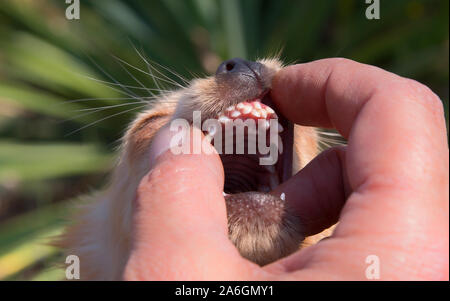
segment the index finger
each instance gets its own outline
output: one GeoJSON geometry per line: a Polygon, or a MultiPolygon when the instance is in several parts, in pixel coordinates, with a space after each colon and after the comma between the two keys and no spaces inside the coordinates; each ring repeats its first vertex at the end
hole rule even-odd
{"type": "Polygon", "coordinates": [[[442,160],[448,160],[448,152],[446,130],[442,103],[436,95],[423,85],[373,66],[365,65],[350,60],[334,58],[321,60],[309,63],[290,66],[278,72],[273,81],[272,95],[277,106],[285,116],[293,122],[305,125],[336,128],[345,138],[349,139],[347,168],[350,184],[354,190],[372,176],[379,176],[382,180],[387,175],[391,181],[393,177],[405,183],[411,184],[419,180],[422,185],[424,180],[432,182],[436,179],[436,171],[442,176],[447,173],[442,160]],[[423,178],[423,170],[432,170],[427,179],[423,178]]]}
{"type": "Polygon", "coordinates": [[[327,240],[297,253],[274,264],[288,271],[298,270],[297,274],[310,277],[314,271],[329,275],[346,267],[356,280],[364,276],[365,262],[367,254],[376,254],[383,261],[383,279],[437,279],[448,278],[448,177],[448,149],[445,122],[442,103],[432,91],[421,84],[374,67],[343,59],[326,59],[305,64],[290,66],[276,74],[272,87],[272,97],[279,110],[291,121],[305,125],[336,128],[348,141],[343,168],[346,172],[353,193],[349,196],[340,214],[339,223],[333,235],[336,239],[327,240]],[[408,263],[407,268],[402,267],[403,263],[408,263]]]}

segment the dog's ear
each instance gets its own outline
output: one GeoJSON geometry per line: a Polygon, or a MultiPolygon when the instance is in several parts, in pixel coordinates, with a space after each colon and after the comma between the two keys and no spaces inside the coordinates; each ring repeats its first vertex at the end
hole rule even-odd
{"type": "Polygon", "coordinates": [[[75,254],[80,257],[81,267],[81,280],[116,280],[121,278],[123,268],[126,263],[130,246],[129,235],[132,230],[132,223],[133,201],[136,188],[142,176],[149,168],[147,152],[153,138],[159,129],[171,119],[175,105],[159,103],[139,114],[130,126],[124,138],[120,159],[111,176],[109,185],[105,189],[90,196],[85,197],[77,203],[78,207],[71,219],[72,223],[68,225],[63,235],[55,239],[53,244],[64,249],[67,254],[75,254]]]}
{"type": "Polygon", "coordinates": [[[131,164],[138,161],[145,155],[149,148],[153,138],[160,129],[169,121],[175,110],[175,105],[173,104],[160,103],[147,110],[139,114],[129,128],[123,139],[124,139],[124,148],[126,156],[126,160],[131,164]]]}

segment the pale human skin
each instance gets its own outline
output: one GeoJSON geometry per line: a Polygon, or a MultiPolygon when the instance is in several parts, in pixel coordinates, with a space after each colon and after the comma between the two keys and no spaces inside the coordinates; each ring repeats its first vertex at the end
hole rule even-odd
{"type": "Polygon", "coordinates": [[[274,193],[285,193],[287,201],[317,222],[306,231],[310,234],[317,233],[335,222],[340,221],[331,237],[266,266],[261,267],[241,257],[227,236],[227,219],[223,192],[224,174],[220,158],[216,153],[196,155],[175,155],[167,150],[171,136],[168,130],[161,131],[156,138],[150,155],[152,170],[141,182],[138,191],[134,223],[133,246],[124,274],[125,280],[366,280],[367,256],[378,255],[380,267],[380,280],[449,280],[449,153],[443,107],[438,97],[426,86],[375,67],[344,59],[325,59],[309,63],[290,66],[279,71],[273,81],[272,98],[285,117],[296,123],[309,126],[336,128],[348,141],[348,146],[331,149],[321,154],[296,175],[278,187],[274,193]]]}

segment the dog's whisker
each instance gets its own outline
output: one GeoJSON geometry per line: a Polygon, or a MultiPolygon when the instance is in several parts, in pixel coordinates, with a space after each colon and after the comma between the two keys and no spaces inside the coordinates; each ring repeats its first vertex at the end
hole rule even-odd
{"type": "Polygon", "coordinates": [[[139,52],[133,44],[134,51],[135,50],[142,60],[147,64],[148,68],[151,68],[168,80],[174,83],[174,84],[178,84],[178,83],[169,77],[153,66],[153,64],[155,64],[172,74],[179,78],[185,85],[189,85],[189,81],[177,73],[166,67],[151,60],[144,54],[144,55],[139,52]]]}
{"type": "MultiPolygon", "coordinates": [[[[69,136],[80,131],[96,124],[98,124],[98,123],[116,116],[127,113],[134,110],[139,109],[147,105],[142,105],[135,108],[133,108],[120,112],[114,114],[101,119],[94,122],[88,124],[80,128],[69,133],[65,135],[65,137],[69,136]]],[[[91,113],[96,113],[94,112],[88,112],[91,113]]]]}
{"type": "MultiPolygon", "coordinates": [[[[150,96],[155,96],[155,95],[152,91],[148,89],[143,85],[141,81],[140,81],[120,62],[118,62],[122,69],[126,71],[129,76],[139,84],[142,88],[148,92],[150,96]]],[[[161,90],[160,88],[159,90],[161,90]]]]}
{"type": "Polygon", "coordinates": [[[115,57],[123,63],[136,70],[142,73],[157,79],[161,81],[166,82],[170,84],[174,85],[180,88],[184,88],[183,86],[178,83],[174,82],[173,80],[171,81],[159,77],[151,73],[149,73],[127,62],[117,57],[115,57]]]}
{"type": "Polygon", "coordinates": [[[102,100],[102,101],[105,100],[131,100],[134,98],[128,97],[109,97],[111,98],[106,97],[104,98],[82,98],[69,100],[59,103],[59,105],[63,104],[74,103],[91,101],[102,100]]]}
{"type": "Polygon", "coordinates": [[[135,93],[130,90],[118,81],[111,75],[99,65],[92,59],[91,58],[92,63],[104,74],[114,82],[120,86],[123,90],[129,93],[128,96],[133,97],[138,97],[135,93]]]}
{"type": "Polygon", "coordinates": [[[150,59],[151,63],[150,66],[160,74],[166,77],[166,78],[170,78],[168,77],[157,69],[151,64],[155,64],[160,67],[172,74],[178,78],[186,85],[190,84],[189,83],[189,81],[182,76],[176,72],[166,67],[151,60],[150,59]]]}
{"type": "MultiPolygon", "coordinates": [[[[131,94],[125,91],[111,86],[105,83],[102,83],[102,80],[97,80],[99,79],[92,78],[85,76],[86,77],[94,81],[96,81],[102,84],[106,87],[121,94],[128,96],[132,99],[138,100],[143,97],[140,97],[131,91],[131,94]]],[[[117,84],[123,89],[124,89],[124,85],[119,83],[117,84]]],[[[112,82],[111,84],[113,84],[112,82]]]]}
{"type": "MultiPolygon", "coordinates": [[[[90,111],[84,111],[84,113],[78,114],[70,118],[62,120],[59,123],[61,124],[70,121],[78,119],[82,117],[90,115],[104,111],[111,108],[115,108],[112,106],[107,106],[103,107],[94,108],[84,109],[90,111]]],[[[142,104],[141,102],[137,102],[135,103],[131,103],[121,104],[124,106],[129,105],[133,105],[142,104]]]]}
{"type": "MultiPolygon", "coordinates": [[[[129,85],[119,84],[111,82],[98,79],[87,76],[84,76],[87,78],[94,81],[105,84],[116,86],[125,87],[138,90],[152,91],[159,92],[170,92],[170,90],[155,89],[144,87],[133,86],[129,85]]],[[[152,94],[151,96],[157,96],[153,94],[152,94]]]]}
{"type": "Polygon", "coordinates": [[[146,103],[145,101],[138,101],[136,102],[132,102],[121,104],[112,105],[99,107],[89,108],[82,109],[76,110],[74,111],[78,112],[95,111],[100,111],[106,109],[121,107],[131,105],[146,103]]]}
{"type": "Polygon", "coordinates": [[[158,89],[161,89],[159,84],[156,79],[150,67],[150,66],[146,60],[135,47],[136,46],[132,45],[134,49],[142,60],[147,64],[147,69],[154,83],[158,89]]]}
{"type": "Polygon", "coordinates": [[[150,69],[151,68],[164,77],[168,80],[173,82],[176,83],[176,81],[175,81],[163,73],[153,66],[153,64],[154,64],[174,75],[180,79],[185,85],[189,85],[189,81],[174,71],[158,63],[151,60],[147,57],[139,52],[133,44],[134,49],[141,58],[147,65],[150,69]]]}

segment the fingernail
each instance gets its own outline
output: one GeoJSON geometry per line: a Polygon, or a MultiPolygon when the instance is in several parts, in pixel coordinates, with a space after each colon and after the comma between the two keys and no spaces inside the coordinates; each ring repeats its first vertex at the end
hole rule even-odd
{"type": "Polygon", "coordinates": [[[150,153],[150,163],[152,166],[160,156],[170,150],[172,137],[173,138],[178,132],[178,131],[171,130],[169,126],[163,126],[158,132],[154,138],[151,144],[150,153]]]}

